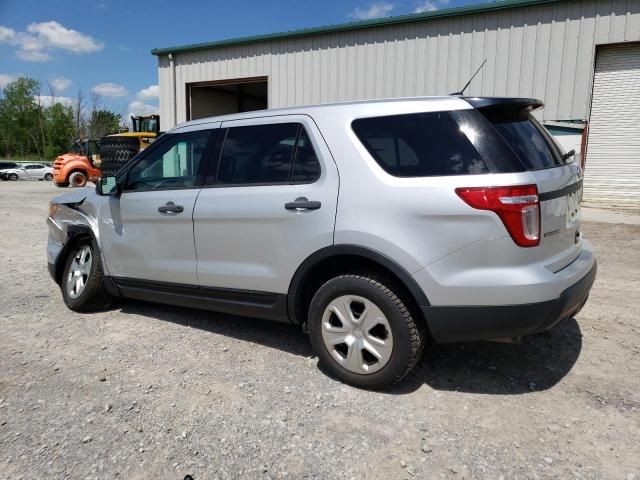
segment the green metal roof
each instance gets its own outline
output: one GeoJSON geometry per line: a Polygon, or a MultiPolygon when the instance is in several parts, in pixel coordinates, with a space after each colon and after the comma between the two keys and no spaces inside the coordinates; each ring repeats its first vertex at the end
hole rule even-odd
{"type": "Polygon", "coordinates": [[[473,13],[479,13],[557,2],[562,0],[502,0],[493,2],[471,5],[428,12],[389,17],[318,27],[301,29],[284,32],[235,38],[210,42],[154,49],[150,52],[155,55],[214,48],[291,38],[297,38],[329,33],[352,31],[375,27],[402,24],[437,18],[457,16],[473,13]]]}

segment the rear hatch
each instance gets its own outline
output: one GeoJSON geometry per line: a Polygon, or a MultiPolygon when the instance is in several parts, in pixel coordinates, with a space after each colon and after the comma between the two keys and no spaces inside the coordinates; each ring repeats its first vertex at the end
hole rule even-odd
{"type": "Polygon", "coordinates": [[[548,268],[554,272],[560,270],[573,261],[579,255],[581,247],[580,225],[581,221],[580,204],[582,196],[582,172],[580,166],[573,162],[573,158],[566,155],[548,132],[533,115],[533,111],[543,106],[541,101],[530,99],[488,98],[464,98],[480,111],[511,151],[519,163],[523,171],[528,171],[535,180],[540,204],[540,242],[538,248],[543,257],[549,258],[548,268]]]}

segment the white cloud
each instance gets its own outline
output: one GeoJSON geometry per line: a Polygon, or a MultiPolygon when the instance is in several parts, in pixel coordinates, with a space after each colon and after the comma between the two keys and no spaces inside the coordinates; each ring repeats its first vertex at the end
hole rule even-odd
{"type": "Polygon", "coordinates": [[[33,62],[47,61],[52,59],[51,52],[57,50],[76,53],[90,53],[104,49],[104,44],[96,41],[90,36],[68,28],[55,21],[33,23],[28,26],[25,32],[18,32],[8,27],[0,26],[0,43],[5,43],[17,47],[16,55],[23,60],[33,62]]]}
{"type": "Polygon", "coordinates": [[[17,57],[21,59],[28,62],[44,62],[49,61],[52,59],[51,55],[43,51],[29,50],[25,50],[19,49],[16,53],[17,57]]]}
{"type": "Polygon", "coordinates": [[[16,33],[13,29],[6,27],[0,25],[0,42],[7,43],[11,42],[16,37],[16,33]]]}
{"type": "Polygon", "coordinates": [[[129,112],[128,116],[137,115],[144,115],[155,114],[159,113],[159,107],[157,106],[147,104],[139,100],[135,100],[129,104],[129,112]]]}
{"type": "Polygon", "coordinates": [[[0,88],[5,88],[8,84],[17,80],[19,78],[16,76],[5,74],[0,74],[0,88]]]}
{"type": "Polygon", "coordinates": [[[122,97],[128,95],[128,91],[124,86],[112,83],[106,82],[105,83],[101,83],[93,87],[92,91],[100,95],[107,97],[122,97]]]}
{"type": "Polygon", "coordinates": [[[101,50],[105,45],[95,41],[91,36],[83,34],[72,29],[68,29],[53,20],[49,22],[35,23],[28,25],[27,32],[34,34],[52,48],[57,48],[77,53],[90,53],[101,50]]]}
{"type": "Polygon", "coordinates": [[[349,15],[349,16],[360,20],[364,20],[377,18],[381,17],[388,16],[393,9],[395,5],[389,3],[379,2],[375,2],[364,8],[359,7],[354,9],[349,15]]]}
{"type": "Polygon", "coordinates": [[[67,89],[72,83],[72,81],[62,76],[58,77],[55,77],[49,80],[49,82],[55,90],[57,92],[61,92],[67,89]]]}
{"type": "Polygon", "coordinates": [[[43,107],[48,107],[55,103],[60,103],[65,106],[73,106],[74,102],[73,98],[62,96],[57,96],[53,97],[48,95],[35,96],[35,100],[40,103],[43,107]]]}
{"type": "Polygon", "coordinates": [[[150,86],[141,90],[137,94],[137,98],[141,100],[149,100],[159,98],[159,85],[150,85],[150,86]]]}
{"type": "MultiPolygon", "coordinates": [[[[414,13],[421,13],[435,11],[439,9],[439,8],[435,1],[427,0],[425,0],[418,5],[414,11],[414,13]]],[[[448,4],[448,0],[444,0],[444,1],[441,0],[440,3],[444,4],[448,4]]]]}

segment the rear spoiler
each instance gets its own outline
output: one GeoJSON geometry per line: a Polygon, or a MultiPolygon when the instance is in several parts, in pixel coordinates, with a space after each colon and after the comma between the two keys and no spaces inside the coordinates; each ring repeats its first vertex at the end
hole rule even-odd
{"type": "Polygon", "coordinates": [[[473,97],[463,96],[462,98],[474,107],[478,109],[495,109],[505,108],[519,110],[523,108],[529,108],[530,110],[534,110],[543,107],[544,103],[540,100],[529,98],[507,97],[473,97]]]}

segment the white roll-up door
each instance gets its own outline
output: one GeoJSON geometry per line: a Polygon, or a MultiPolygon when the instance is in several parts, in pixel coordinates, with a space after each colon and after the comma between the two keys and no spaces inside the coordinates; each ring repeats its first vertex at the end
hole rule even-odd
{"type": "Polygon", "coordinates": [[[586,161],[583,198],[586,205],[597,207],[620,207],[640,209],[640,43],[599,47],[597,51],[586,161]]]}

